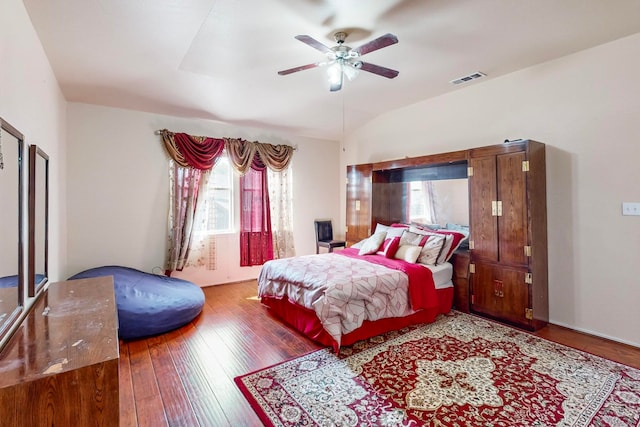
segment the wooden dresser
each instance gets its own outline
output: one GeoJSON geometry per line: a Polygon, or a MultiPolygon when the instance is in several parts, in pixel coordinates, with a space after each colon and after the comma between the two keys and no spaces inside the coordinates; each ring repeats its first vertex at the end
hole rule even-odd
{"type": "Polygon", "coordinates": [[[119,422],[119,388],[118,375],[119,355],[117,329],[117,315],[112,276],[53,283],[39,299],[0,355],[0,424],[10,426],[117,426],[119,422]]]}

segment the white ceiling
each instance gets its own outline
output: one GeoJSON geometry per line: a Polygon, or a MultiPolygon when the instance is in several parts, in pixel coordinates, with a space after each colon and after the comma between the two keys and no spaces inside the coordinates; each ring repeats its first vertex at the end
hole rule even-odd
{"type": "Polygon", "coordinates": [[[640,0],[631,0],[178,0],[23,0],[67,100],[183,117],[201,118],[334,140],[385,112],[584,49],[640,32],[640,0]],[[400,43],[367,54],[362,60],[401,71],[398,77],[390,80],[364,71],[339,92],[329,92],[324,68],[316,68],[285,76],[276,75],[279,70],[324,60],[324,54],[293,38],[303,33],[333,47],[332,33],[341,28],[353,29],[345,44],[355,47],[386,33],[396,34],[400,43]],[[455,87],[448,81],[478,71],[486,73],[488,77],[455,87]]]}

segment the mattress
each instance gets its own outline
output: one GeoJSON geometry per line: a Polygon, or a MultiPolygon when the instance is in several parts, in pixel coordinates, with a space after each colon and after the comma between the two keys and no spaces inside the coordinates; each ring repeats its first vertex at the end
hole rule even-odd
{"type": "Polygon", "coordinates": [[[453,266],[449,261],[439,265],[433,266],[424,266],[433,272],[433,277],[434,283],[436,289],[441,289],[451,287],[453,286],[452,280],[453,272],[453,266]]]}

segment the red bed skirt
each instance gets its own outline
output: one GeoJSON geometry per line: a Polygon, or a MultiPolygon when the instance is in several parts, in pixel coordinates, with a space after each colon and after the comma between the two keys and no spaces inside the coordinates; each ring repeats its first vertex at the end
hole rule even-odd
{"type": "MultiPolygon", "coordinates": [[[[431,310],[421,310],[409,316],[389,318],[372,321],[365,320],[361,327],[349,333],[342,336],[341,346],[348,346],[358,341],[382,334],[386,332],[399,329],[410,325],[422,323],[432,323],[438,314],[449,312],[452,307],[453,299],[453,286],[442,289],[438,289],[439,307],[431,310]]],[[[331,346],[337,351],[338,347],[337,343],[325,330],[313,310],[296,304],[284,298],[266,297],[261,298],[262,303],[271,309],[277,316],[309,338],[324,345],[331,346]]]]}

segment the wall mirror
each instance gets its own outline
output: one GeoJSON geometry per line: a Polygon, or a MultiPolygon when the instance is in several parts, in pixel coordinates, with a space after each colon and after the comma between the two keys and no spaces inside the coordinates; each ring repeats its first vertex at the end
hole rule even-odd
{"type": "Polygon", "coordinates": [[[48,241],[49,179],[49,157],[44,151],[32,144],[29,148],[29,239],[28,280],[29,296],[36,296],[39,291],[48,281],[48,241]]]}
{"type": "Polygon", "coordinates": [[[23,243],[22,239],[23,221],[22,198],[23,192],[22,171],[24,138],[22,134],[0,117],[1,128],[0,133],[0,235],[0,241],[0,340],[8,333],[12,325],[18,318],[22,309],[25,277],[23,271],[23,243]]]}

